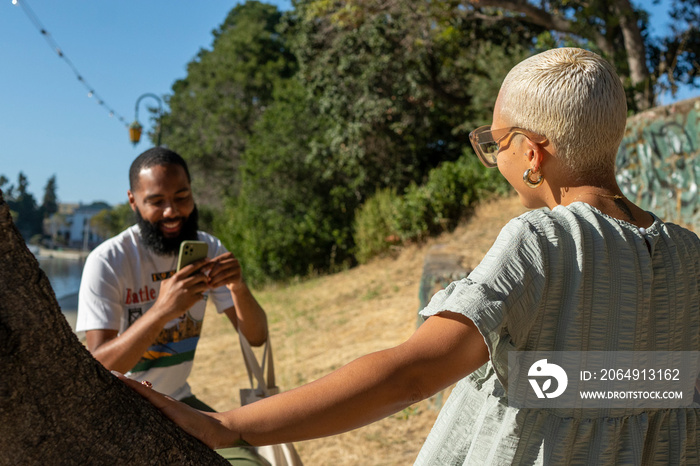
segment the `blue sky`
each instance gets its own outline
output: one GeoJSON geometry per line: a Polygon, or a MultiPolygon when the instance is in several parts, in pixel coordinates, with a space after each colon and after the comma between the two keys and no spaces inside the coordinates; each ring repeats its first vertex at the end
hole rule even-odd
{"type": "MultiPolygon", "coordinates": [[[[30,191],[40,203],[48,179],[56,174],[59,201],[90,203],[99,199],[114,204],[125,202],[128,185],[128,169],[132,160],[152,145],[145,136],[135,148],[129,141],[127,127],[116,117],[110,117],[106,106],[98,105],[64,60],[55,53],[19,5],[13,5],[11,0],[0,0],[0,172],[16,184],[20,170],[28,177],[30,191]]],[[[186,76],[186,66],[202,48],[210,49],[213,37],[212,33],[223,21],[230,10],[239,2],[219,0],[189,1],[181,0],[27,0],[27,4],[68,58],[109,107],[129,123],[134,119],[136,101],[143,93],[169,94],[173,82],[186,76]]],[[[139,121],[150,130],[148,107],[157,105],[154,99],[144,98],[139,108],[139,121]]],[[[284,10],[292,8],[290,0],[265,1],[284,10]]]]}
{"type": "MultiPolygon", "coordinates": [[[[75,67],[106,104],[101,105],[87,95],[87,90],[64,60],[58,57],[19,5],[13,5],[11,0],[0,0],[0,161],[0,172],[15,185],[20,171],[28,177],[30,190],[40,202],[47,179],[56,174],[59,201],[89,203],[99,200],[114,204],[125,202],[130,162],[151,145],[146,137],[135,147],[129,142],[127,129],[119,116],[130,122],[134,119],[136,101],[143,93],[168,94],[174,81],[186,76],[186,66],[202,48],[210,48],[214,31],[238,2],[219,0],[189,1],[181,0],[26,0],[29,7],[75,67]],[[114,110],[115,116],[110,118],[108,108],[114,110]]],[[[145,98],[139,108],[139,119],[150,130],[147,107],[156,105],[153,99],[145,98]]],[[[657,28],[665,28],[668,23],[663,6],[654,7],[657,28]]],[[[291,0],[266,1],[284,10],[291,8],[291,0]]],[[[700,90],[681,93],[679,99],[700,95],[700,90]]],[[[651,0],[639,2],[651,6],[651,0]]],[[[672,101],[664,98],[664,105],[672,101]]]]}

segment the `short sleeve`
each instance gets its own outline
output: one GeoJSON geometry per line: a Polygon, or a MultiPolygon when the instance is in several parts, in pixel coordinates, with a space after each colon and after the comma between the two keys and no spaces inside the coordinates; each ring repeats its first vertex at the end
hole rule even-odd
{"type": "Polygon", "coordinates": [[[122,304],[119,285],[119,280],[114,268],[103,256],[93,253],[87,257],[83,272],[79,292],[78,310],[76,324],[76,331],[80,332],[90,330],[103,329],[120,330],[124,311],[122,304]]]}
{"type": "Polygon", "coordinates": [[[536,317],[536,311],[544,289],[543,256],[545,250],[541,245],[540,236],[533,225],[519,217],[510,221],[501,231],[494,244],[481,262],[467,278],[452,283],[445,289],[437,293],[420,313],[424,318],[446,311],[460,313],[472,320],[484,338],[489,350],[491,360],[500,378],[507,373],[507,351],[526,339],[536,317]]]}

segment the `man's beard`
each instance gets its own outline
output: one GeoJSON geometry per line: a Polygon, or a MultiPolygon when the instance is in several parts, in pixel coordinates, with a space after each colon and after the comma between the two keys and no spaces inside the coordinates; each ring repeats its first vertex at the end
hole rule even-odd
{"type": "MultiPolygon", "coordinates": [[[[141,237],[146,248],[160,255],[178,255],[181,242],[185,240],[197,240],[198,222],[198,211],[196,205],[188,218],[181,217],[183,221],[179,236],[170,238],[164,236],[160,228],[161,221],[154,223],[149,222],[142,217],[138,208],[135,211],[140,231],[141,237]]],[[[176,219],[168,219],[169,222],[176,219]]]]}

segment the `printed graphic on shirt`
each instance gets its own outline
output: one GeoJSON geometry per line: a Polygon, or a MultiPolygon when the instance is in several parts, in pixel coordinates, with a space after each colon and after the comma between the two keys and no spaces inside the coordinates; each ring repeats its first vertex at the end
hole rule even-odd
{"type": "Polygon", "coordinates": [[[128,326],[131,326],[143,313],[143,309],[140,307],[136,308],[129,308],[127,309],[128,317],[128,326]]]}
{"type": "Polygon", "coordinates": [[[137,372],[144,371],[156,367],[167,367],[193,360],[196,348],[202,327],[202,321],[197,322],[191,319],[187,313],[181,317],[177,325],[162,330],[154,344],[150,346],[141,359],[130,372],[137,372]]]}
{"type": "MultiPolygon", "coordinates": [[[[130,372],[141,372],[157,367],[167,367],[193,360],[195,351],[201,331],[205,305],[205,301],[193,305],[191,309],[181,316],[175,324],[162,329],[155,342],[145,352],[138,363],[132,368],[130,372]]],[[[128,308],[129,326],[151,307],[152,303],[157,299],[158,292],[151,286],[145,285],[136,289],[126,288],[126,304],[131,305],[141,303],[145,306],[128,308]]],[[[165,272],[157,272],[149,274],[153,283],[164,280],[175,274],[175,269],[165,272]]]]}
{"type": "Polygon", "coordinates": [[[156,290],[146,285],[141,288],[135,289],[127,288],[125,293],[126,297],[125,302],[126,305],[137,304],[155,300],[157,296],[156,290]]]}
{"type": "Polygon", "coordinates": [[[175,270],[170,270],[172,271],[164,272],[159,272],[151,274],[151,276],[152,282],[156,282],[164,280],[173,276],[176,272],[175,270]]]}

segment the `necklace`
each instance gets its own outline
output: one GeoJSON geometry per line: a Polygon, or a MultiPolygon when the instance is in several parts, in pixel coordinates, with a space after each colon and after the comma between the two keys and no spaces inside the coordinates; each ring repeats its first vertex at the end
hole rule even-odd
{"type": "MultiPolygon", "coordinates": [[[[591,192],[587,192],[581,194],[577,196],[572,200],[570,204],[574,202],[581,197],[585,195],[592,195],[611,199],[616,200],[622,199],[625,197],[621,195],[613,195],[598,193],[591,192]]],[[[643,227],[636,227],[641,235],[647,235],[647,230],[643,227]]],[[[651,247],[648,241],[645,236],[646,245],[651,253],[651,247]]],[[[624,210],[619,207],[621,206],[617,206],[619,210],[624,210]]],[[[631,212],[630,214],[628,210],[628,216],[631,217],[631,212]]],[[[634,221],[632,217],[630,221],[634,221]]],[[[624,209],[627,210],[626,205],[624,209]]]]}
{"type": "Polygon", "coordinates": [[[625,197],[621,195],[613,195],[600,193],[590,192],[585,192],[587,193],[582,193],[575,197],[571,202],[572,203],[574,202],[581,197],[587,195],[592,195],[615,200],[622,199],[625,197]]]}

